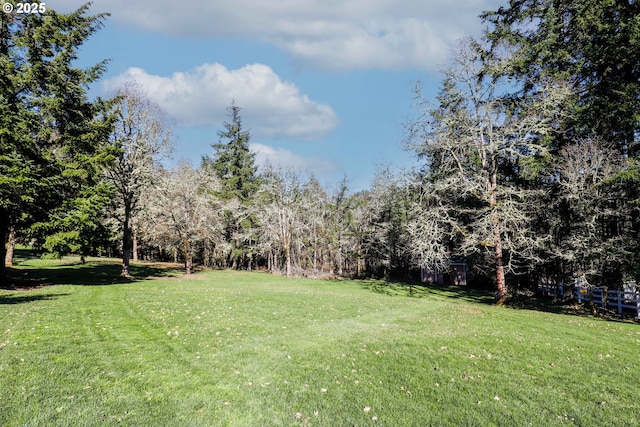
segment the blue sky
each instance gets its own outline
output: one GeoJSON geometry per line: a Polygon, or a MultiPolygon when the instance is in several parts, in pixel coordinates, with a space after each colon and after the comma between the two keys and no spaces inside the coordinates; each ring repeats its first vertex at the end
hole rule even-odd
{"type": "MultiPolygon", "coordinates": [[[[244,126],[252,133],[251,144],[260,164],[271,163],[313,173],[331,188],[345,175],[354,191],[369,187],[380,166],[410,167],[416,163],[414,157],[402,149],[403,125],[417,114],[412,89],[419,81],[425,94],[431,97],[437,92],[441,78],[439,71],[446,62],[449,51],[462,36],[481,34],[482,25],[477,17],[483,10],[496,9],[501,3],[488,0],[207,0],[178,1],[172,0],[98,0],[91,6],[91,13],[111,12],[104,27],[81,49],[80,62],[88,64],[104,59],[110,59],[108,72],[91,93],[106,96],[127,81],[136,80],[152,100],[162,107],[172,121],[176,143],[175,157],[197,163],[202,155],[209,154],[233,99],[240,108],[244,126]]],[[[82,0],[51,0],[46,3],[48,8],[68,12],[83,4],[82,0]]]]}

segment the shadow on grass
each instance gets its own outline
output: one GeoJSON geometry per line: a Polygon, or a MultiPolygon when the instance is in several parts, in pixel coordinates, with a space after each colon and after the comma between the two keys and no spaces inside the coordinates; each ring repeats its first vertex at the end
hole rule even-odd
{"type": "Polygon", "coordinates": [[[625,309],[621,314],[616,311],[593,306],[588,303],[578,304],[572,297],[564,298],[556,298],[544,296],[532,295],[514,295],[507,301],[507,307],[519,310],[531,310],[548,313],[601,319],[609,321],[625,323],[640,323],[635,310],[631,310],[625,309]]]}
{"type": "Polygon", "coordinates": [[[17,295],[13,294],[5,295],[0,296],[0,305],[9,305],[27,303],[36,301],[40,301],[53,300],[59,297],[66,296],[70,294],[64,293],[58,294],[52,294],[30,295],[17,295]]]}
{"type": "Polygon", "coordinates": [[[453,298],[481,304],[492,304],[495,302],[493,293],[487,291],[475,289],[467,287],[445,286],[434,285],[419,283],[372,280],[362,280],[360,283],[364,288],[376,293],[392,296],[399,296],[419,298],[430,297],[438,297],[453,298]]]}
{"type": "Polygon", "coordinates": [[[174,275],[177,270],[171,266],[156,264],[134,264],[130,266],[131,277],[121,277],[121,265],[113,262],[107,262],[98,261],[93,262],[69,264],[41,267],[34,267],[12,268],[7,269],[4,280],[0,288],[5,289],[30,289],[54,285],[71,285],[94,286],[114,285],[174,275]]]}
{"type": "Polygon", "coordinates": [[[23,248],[16,247],[14,250],[14,260],[36,260],[40,259],[40,257],[36,255],[35,255],[31,249],[23,248]]]}
{"type": "MultiPolygon", "coordinates": [[[[392,296],[397,296],[421,298],[425,297],[438,298],[449,298],[482,304],[495,305],[494,293],[490,291],[468,287],[446,286],[418,283],[374,280],[360,280],[361,286],[376,293],[392,296]]],[[[504,307],[516,310],[529,310],[554,314],[603,319],[610,321],[629,323],[640,323],[640,320],[635,318],[635,312],[626,312],[621,315],[607,310],[595,310],[586,304],[579,305],[571,299],[560,300],[549,297],[516,294],[509,297],[504,307]]]]}
{"type": "Polygon", "coordinates": [[[587,310],[577,310],[578,306],[569,299],[558,299],[550,297],[526,294],[516,294],[510,296],[506,304],[508,308],[519,309],[532,310],[557,314],[577,314],[587,310]]]}

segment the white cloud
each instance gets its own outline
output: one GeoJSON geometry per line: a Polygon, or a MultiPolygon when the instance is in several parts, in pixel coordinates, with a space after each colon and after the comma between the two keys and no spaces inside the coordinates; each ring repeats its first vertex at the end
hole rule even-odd
{"type": "Polygon", "coordinates": [[[104,82],[104,89],[113,91],[128,81],[137,81],[152,100],[162,107],[180,126],[219,126],[226,118],[226,109],[233,101],[242,108],[241,115],[245,126],[258,136],[276,137],[280,136],[298,139],[317,139],[325,135],[337,127],[339,123],[336,113],[329,105],[312,101],[293,84],[282,80],[270,67],[260,64],[251,64],[236,70],[230,70],[220,64],[205,64],[189,72],[177,72],[168,77],[149,74],[145,70],[138,68],[131,68],[124,73],[104,82]]]}
{"type": "MultiPolygon", "coordinates": [[[[467,34],[479,34],[482,26],[478,16],[483,10],[496,9],[499,5],[493,0],[432,0],[426,1],[404,0],[281,0],[277,1],[249,0],[222,1],[194,0],[183,2],[172,0],[111,0],[106,4],[94,4],[92,11],[97,12],[107,11],[112,13],[113,19],[157,32],[179,36],[211,38],[216,37],[257,38],[277,45],[301,61],[325,68],[351,69],[358,68],[399,69],[412,68],[435,70],[446,58],[448,49],[458,39],[467,34]]],[[[81,5],[85,0],[58,0],[65,7],[81,5]]]]}
{"type": "Polygon", "coordinates": [[[267,145],[256,143],[252,143],[249,148],[256,153],[256,164],[261,167],[269,165],[282,167],[305,172],[311,172],[318,176],[322,176],[339,170],[339,166],[327,160],[316,157],[304,157],[296,154],[288,150],[280,148],[275,148],[267,145]]]}
{"type": "Polygon", "coordinates": [[[414,19],[408,19],[396,22],[380,22],[372,23],[366,28],[348,29],[342,34],[328,35],[322,38],[287,38],[276,39],[277,44],[297,57],[321,67],[334,69],[361,68],[394,69],[411,68],[435,70],[448,55],[450,41],[439,36],[437,28],[427,22],[414,19]]]}

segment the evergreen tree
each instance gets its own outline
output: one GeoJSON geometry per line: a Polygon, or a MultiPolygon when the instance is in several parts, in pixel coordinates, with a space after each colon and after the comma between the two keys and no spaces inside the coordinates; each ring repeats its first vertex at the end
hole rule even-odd
{"type": "MultiPolygon", "coordinates": [[[[552,142],[548,174],[551,178],[541,183],[551,189],[554,194],[562,193],[567,177],[560,154],[564,148],[575,150],[586,141],[603,141],[612,146],[622,158],[636,159],[605,180],[618,195],[614,210],[630,214],[607,216],[609,223],[600,225],[606,232],[598,234],[599,241],[593,244],[602,248],[607,246],[606,242],[615,239],[617,249],[634,256],[626,256],[625,270],[615,273],[632,274],[639,278],[640,208],[634,201],[640,193],[639,181],[634,178],[634,166],[640,158],[640,37],[640,3],[636,1],[600,0],[510,0],[508,5],[491,12],[485,12],[482,17],[490,26],[485,36],[492,44],[491,54],[498,54],[505,47],[515,50],[514,60],[503,73],[524,83],[518,96],[525,98],[536,90],[536,81],[545,76],[570,82],[574,101],[568,106],[566,118],[552,142]]],[[[571,223],[576,234],[586,236],[592,233],[588,226],[576,223],[570,215],[574,206],[569,206],[567,210],[555,212],[556,218],[544,213],[546,223],[543,227],[552,232],[554,241],[563,241],[566,229],[551,225],[571,223]]],[[[579,269],[561,263],[557,268],[561,274],[573,269],[573,274],[581,274],[579,269]]],[[[604,267],[600,269],[604,276],[611,276],[604,267]]],[[[559,250],[569,252],[573,248],[567,247],[559,250]]]]}
{"type": "Polygon", "coordinates": [[[230,121],[223,122],[224,130],[217,133],[221,141],[213,145],[215,152],[214,159],[209,161],[212,168],[222,183],[221,197],[229,199],[235,196],[244,202],[249,201],[258,188],[256,173],[255,154],[249,148],[250,132],[243,129],[240,113],[241,108],[234,103],[227,109],[230,121]]]}
{"type": "Polygon", "coordinates": [[[595,137],[615,144],[623,154],[640,155],[638,136],[640,129],[640,43],[640,3],[636,1],[598,0],[510,0],[509,5],[492,12],[485,12],[481,17],[491,26],[486,36],[492,43],[495,52],[505,45],[517,49],[509,74],[525,81],[524,92],[535,91],[535,82],[545,75],[571,82],[576,98],[572,118],[566,125],[566,137],[575,140],[595,137]]]}
{"type": "MultiPolygon", "coordinates": [[[[48,8],[45,12],[32,14],[0,13],[0,68],[2,75],[0,82],[0,234],[2,253],[0,266],[4,269],[4,255],[7,232],[11,227],[17,225],[23,228],[38,222],[34,237],[45,238],[38,232],[60,228],[67,211],[59,209],[65,200],[91,197],[90,188],[97,183],[96,178],[99,164],[109,160],[110,154],[106,141],[111,125],[108,102],[88,100],[86,95],[89,84],[99,79],[107,63],[101,62],[87,69],[73,67],[79,47],[102,26],[106,14],[88,16],[89,3],[72,13],[60,14],[48,8]]],[[[79,231],[86,238],[90,237],[85,231],[79,231]]]]}
{"type": "Polygon", "coordinates": [[[224,264],[233,268],[245,267],[250,269],[253,261],[253,252],[252,247],[256,241],[255,230],[256,220],[250,209],[254,196],[260,185],[255,164],[255,154],[249,148],[250,132],[243,129],[239,108],[234,101],[228,109],[229,121],[223,122],[224,130],[218,132],[219,142],[212,145],[215,151],[213,158],[203,157],[203,166],[212,171],[221,182],[221,189],[216,192],[221,199],[229,201],[236,200],[237,204],[235,209],[227,209],[224,213],[225,220],[224,237],[226,244],[226,257],[224,264]]]}

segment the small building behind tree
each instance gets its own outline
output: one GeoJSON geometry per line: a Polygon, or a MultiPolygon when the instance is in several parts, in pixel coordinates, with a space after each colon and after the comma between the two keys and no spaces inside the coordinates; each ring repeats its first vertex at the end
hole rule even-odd
{"type": "Polygon", "coordinates": [[[467,286],[467,280],[468,264],[465,258],[461,257],[453,257],[449,263],[447,268],[443,269],[429,269],[421,268],[421,282],[426,283],[430,283],[440,285],[444,285],[467,286]]]}

